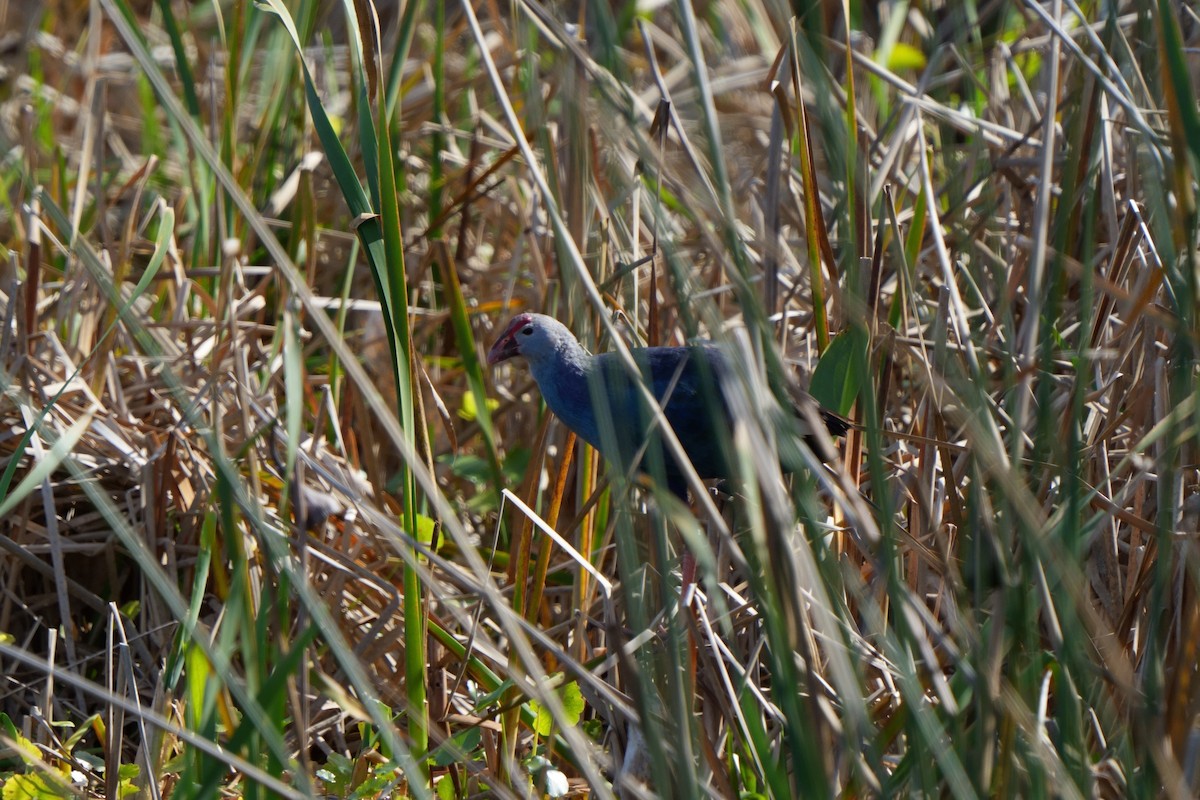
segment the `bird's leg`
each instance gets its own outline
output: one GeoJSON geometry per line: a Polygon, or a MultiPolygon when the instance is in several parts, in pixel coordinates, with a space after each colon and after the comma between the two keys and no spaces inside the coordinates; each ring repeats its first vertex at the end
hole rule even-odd
{"type": "MultiPolygon", "coordinates": [[[[690,607],[696,576],[696,558],[685,542],[681,541],[680,571],[681,575],[679,594],[680,607],[690,607]]],[[[691,494],[686,486],[681,480],[670,485],[671,492],[686,505],[690,512],[694,513],[691,501],[691,494]]]]}
{"type": "Polygon", "coordinates": [[[696,676],[698,652],[696,610],[691,606],[696,582],[696,559],[691,549],[684,542],[680,562],[681,577],[680,594],[680,605],[687,615],[683,618],[687,621],[688,639],[687,655],[688,659],[687,679],[689,683],[689,691],[688,696],[692,698],[692,708],[695,709],[696,687],[696,676]]]}
{"type": "Polygon", "coordinates": [[[680,561],[681,578],[680,591],[680,602],[683,607],[690,607],[696,576],[696,560],[691,550],[684,545],[680,561]]]}

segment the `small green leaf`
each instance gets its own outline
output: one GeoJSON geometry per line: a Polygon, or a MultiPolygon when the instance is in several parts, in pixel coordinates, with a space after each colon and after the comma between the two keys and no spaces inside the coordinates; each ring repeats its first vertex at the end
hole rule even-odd
{"type": "Polygon", "coordinates": [[[324,784],[327,791],[340,796],[345,794],[348,790],[353,777],[354,762],[343,754],[335,752],[331,752],[324,767],[318,771],[317,775],[324,784]]]}
{"type": "Polygon", "coordinates": [[[118,787],[118,796],[122,798],[128,796],[136,794],[139,790],[136,781],[140,775],[140,767],[136,764],[121,764],[118,769],[119,782],[118,787]]]}
{"type": "MultiPolygon", "coordinates": [[[[98,714],[94,714],[82,722],[77,728],[73,725],[69,726],[74,730],[66,739],[63,744],[63,750],[67,753],[73,753],[74,749],[81,739],[91,731],[94,724],[98,722],[102,723],[102,719],[98,714]]],[[[82,754],[76,754],[77,758],[82,756],[82,754]]]]}
{"type": "Polygon", "coordinates": [[[424,544],[428,544],[432,542],[435,529],[435,519],[424,515],[417,514],[417,538],[420,543],[424,544]]]}
{"type": "Polygon", "coordinates": [[[464,754],[469,758],[478,750],[482,737],[482,729],[478,727],[471,727],[453,736],[450,741],[440,746],[431,754],[430,759],[433,764],[438,767],[443,767],[460,762],[464,754]]]}
{"type": "Polygon", "coordinates": [[[17,752],[26,766],[34,766],[41,762],[40,752],[33,742],[22,736],[8,714],[0,713],[0,730],[10,741],[14,745],[17,752]]]}
{"type": "Polygon", "coordinates": [[[530,704],[536,715],[533,725],[534,730],[542,737],[549,736],[553,726],[553,720],[552,716],[547,708],[536,701],[530,701],[530,704]]]}
{"type": "MultiPolygon", "coordinates": [[[[467,422],[474,421],[478,416],[478,408],[474,393],[470,392],[465,392],[462,397],[462,402],[458,412],[458,416],[467,422]]],[[[493,398],[486,398],[485,405],[489,411],[494,411],[499,408],[499,401],[493,398]]]]}
{"type": "Polygon", "coordinates": [[[516,684],[510,679],[500,684],[495,690],[487,694],[474,698],[475,701],[474,708],[477,712],[483,711],[493,704],[498,703],[511,688],[516,684]]]}
{"type": "Polygon", "coordinates": [[[595,742],[601,742],[606,732],[606,728],[602,720],[594,718],[584,721],[582,726],[585,734],[595,742]]]}
{"type": "Polygon", "coordinates": [[[570,682],[560,689],[559,693],[568,721],[574,724],[578,723],[586,707],[581,690],[576,682],[570,682]]]}
{"type": "Polygon", "coordinates": [[[503,465],[503,470],[507,481],[511,484],[519,483],[524,477],[528,468],[533,455],[531,448],[523,447],[515,447],[508,452],[503,465]]]}
{"type": "Polygon", "coordinates": [[[887,57],[886,67],[891,71],[918,70],[925,68],[927,61],[924,53],[916,47],[898,41],[892,48],[887,57]]]}
{"type": "MultiPolygon", "coordinates": [[[[557,693],[567,720],[571,725],[577,724],[586,706],[577,682],[570,682],[559,689],[557,693]]],[[[553,719],[548,709],[536,701],[530,701],[531,707],[536,712],[536,718],[532,728],[542,737],[549,736],[553,725],[553,719]]]]}
{"type": "Polygon", "coordinates": [[[489,468],[485,459],[473,454],[464,454],[449,458],[451,472],[457,477],[466,479],[475,484],[484,484],[489,476],[489,468]]]}

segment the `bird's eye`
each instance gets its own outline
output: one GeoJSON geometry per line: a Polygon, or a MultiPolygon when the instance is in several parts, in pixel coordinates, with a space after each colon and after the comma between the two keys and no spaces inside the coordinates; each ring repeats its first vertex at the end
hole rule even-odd
{"type": "Polygon", "coordinates": [[[534,330],[533,326],[526,326],[522,331],[522,335],[529,336],[533,334],[534,330]]]}

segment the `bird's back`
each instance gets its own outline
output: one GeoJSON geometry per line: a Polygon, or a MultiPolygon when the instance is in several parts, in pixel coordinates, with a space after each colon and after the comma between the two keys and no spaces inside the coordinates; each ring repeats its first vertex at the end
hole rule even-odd
{"type": "MultiPolygon", "coordinates": [[[[701,479],[729,477],[722,441],[729,436],[730,421],[721,386],[726,368],[724,357],[718,349],[708,346],[658,347],[637,349],[632,352],[647,382],[701,479]]],[[[619,463],[628,465],[649,437],[652,449],[660,447],[657,436],[648,437],[653,415],[644,405],[639,392],[616,354],[606,353],[596,357],[594,363],[595,387],[604,387],[602,393],[593,393],[593,404],[608,402],[608,410],[597,408],[601,449],[612,451],[611,443],[604,442],[606,423],[611,425],[611,434],[620,450],[619,463]]],[[[682,494],[683,470],[662,448],[662,469],[669,487],[682,494]]],[[[659,454],[652,452],[643,459],[642,468],[652,473],[659,454]]]]}

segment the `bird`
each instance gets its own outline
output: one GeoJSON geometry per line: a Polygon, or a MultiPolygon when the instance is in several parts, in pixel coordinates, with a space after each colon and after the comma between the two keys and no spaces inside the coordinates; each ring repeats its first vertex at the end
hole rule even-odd
{"type": "MultiPolygon", "coordinates": [[[[611,462],[627,470],[637,465],[639,471],[664,480],[669,491],[687,502],[686,468],[656,443],[650,432],[653,418],[625,366],[614,351],[592,355],[560,321],[544,314],[522,313],[513,318],[487,353],[487,364],[492,367],[514,358],[524,358],[548,408],[575,434],[598,450],[611,462]]],[[[734,470],[726,455],[733,428],[731,412],[722,388],[733,372],[727,353],[711,343],[686,345],[630,348],[634,360],[701,480],[734,478],[734,470]]],[[[817,418],[831,436],[842,436],[850,426],[847,420],[819,406],[811,396],[799,391],[794,398],[804,407],[796,408],[802,432],[817,418]]],[[[823,461],[833,459],[811,434],[803,437],[823,461]]]]}

